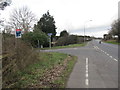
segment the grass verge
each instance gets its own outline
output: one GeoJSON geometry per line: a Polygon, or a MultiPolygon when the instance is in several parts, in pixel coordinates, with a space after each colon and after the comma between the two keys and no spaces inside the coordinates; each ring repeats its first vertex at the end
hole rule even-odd
{"type": "Polygon", "coordinates": [[[57,49],[68,48],[81,47],[86,45],[88,43],[82,43],[80,44],[74,44],[63,46],[57,46],[49,48],[42,48],[42,50],[51,49],[57,49]]]}
{"type": "Polygon", "coordinates": [[[78,57],[72,56],[70,61],[68,63],[65,70],[63,71],[59,79],[58,79],[53,82],[54,83],[59,85],[59,88],[66,88],[67,82],[70,75],[76,62],[77,58],[78,57]]]}
{"type": "Polygon", "coordinates": [[[109,41],[104,41],[105,43],[116,44],[116,45],[120,45],[120,43],[119,43],[115,40],[107,40],[109,41]]]}
{"type": "Polygon", "coordinates": [[[36,63],[32,65],[28,65],[30,66],[26,68],[21,72],[17,72],[17,74],[20,78],[21,77],[19,81],[15,83],[12,87],[23,88],[31,88],[29,87],[38,88],[53,88],[53,87],[57,88],[61,87],[65,87],[66,83],[70,73],[71,72],[74,65],[76,61],[76,57],[61,53],[51,52],[40,52],[39,56],[40,60],[36,63]]]}

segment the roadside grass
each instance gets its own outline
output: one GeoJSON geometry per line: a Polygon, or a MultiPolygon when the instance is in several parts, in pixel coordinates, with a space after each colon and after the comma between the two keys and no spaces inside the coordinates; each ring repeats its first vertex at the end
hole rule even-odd
{"type": "Polygon", "coordinates": [[[60,85],[59,89],[60,88],[66,88],[67,82],[72,71],[75,64],[77,60],[77,57],[76,56],[72,56],[71,60],[69,61],[67,65],[65,70],[63,72],[60,78],[54,81],[53,83],[60,85]]]}
{"type": "Polygon", "coordinates": [[[119,43],[115,40],[107,40],[109,41],[104,41],[105,43],[116,44],[116,45],[120,45],[120,43],[119,43]]]}
{"type": "Polygon", "coordinates": [[[88,43],[82,43],[80,44],[74,44],[63,46],[57,46],[49,48],[41,48],[42,50],[53,49],[57,49],[68,48],[81,47],[86,45],[88,43]]]}
{"type": "MultiPolygon", "coordinates": [[[[20,87],[24,88],[28,88],[32,86],[33,86],[34,89],[34,86],[39,83],[40,83],[39,80],[40,82],[40,78],[45,79],[44,74],[48,71],[49,71],[55,66],[63,63],[64,61],[69,55],[61,53],[51,52],[40,52],[39,56],[40,60],[34,64],[33,64],[26,68],[21,72],[17,72],[17,74],[20,78],[19,81],[14,84],[15,85],[11,87],[13,87],[22,88],[20,87]]],[[[66,68],[62,74],[61,74],[62,76],[58,79],[57,79],[54,81],[52,82],[55,84],[60,84],[61,87],[65,87],[65,85],[67,81],[67,79],[70,73],[71,72],[74,65],[76,61],[76,57],[72,56],[71,55],[71,60],[69,60],[69,61],[66,68]]],[[[39,86],[39,88],[43,88],[48,87],[49,89],[49,86],[39,86]]]]}

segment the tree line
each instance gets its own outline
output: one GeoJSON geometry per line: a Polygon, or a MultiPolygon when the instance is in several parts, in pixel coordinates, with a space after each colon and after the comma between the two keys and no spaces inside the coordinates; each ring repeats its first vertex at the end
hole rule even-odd
{"type": "Polygon", "coordinates": [[[49,10],[44,14],[43,14],[41,18],[37,21],[36,17],[28,7],[25,6],[21,8],[15,8],[12,12],[10,16],[10,21],[6,23],[8,24],[3,26],[5,27],[4,28],[3,33],[7,33],[11,34],[11,32],[16,30],[17,29],[21,29],[22,31],[22,40],[23,40],[28,43],[32,45],[30,46],[36,47],[45,46],[43,47],[48,47],[49,45],[49,41],[50,37],[47,35],[50,33],[52,34],[51,39],[53,43],[54,41],[54,45],[67,45],[72,44],[79,43],[83,42],[83,37],[79,37],[76,35],[71,35],[66,31],[68,30],[65,30],[61,31],[60,36],[56,36],[57,31],[56,33],[57,26],[56,28],[54,17],[51,15],[50,14],[49,10]],[[38,22],[35,24],[33,23],[38,22]]]}
{"type": "Polygon", "coordinates": [[[104,34],[103,37],[104,35],[104,40],[112,40],[113,39],[119,41],[120,33],[120,19],[115,20],[111,25],[111,28],[108,33],[109,34],[104,34]]]}

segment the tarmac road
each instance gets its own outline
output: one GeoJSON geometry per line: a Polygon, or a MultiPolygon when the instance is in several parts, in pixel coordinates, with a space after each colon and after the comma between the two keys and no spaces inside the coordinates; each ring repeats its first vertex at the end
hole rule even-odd
{"type": "Polygon", "coordinates": [[[78,57],[78,60],[74,67],[74,68],[71,74],[67,83],[66,89],[67,88],[118,88],[118,46],[116,45],[104,43],[102,42],[101,44],[97,43],[100,41],[98,40],[94,40],[90,42],[84,47],[70,48],[62,49],[50,50],[46,50],[44,51],[60,52],[69,54],[74,55],[78,57]]]}

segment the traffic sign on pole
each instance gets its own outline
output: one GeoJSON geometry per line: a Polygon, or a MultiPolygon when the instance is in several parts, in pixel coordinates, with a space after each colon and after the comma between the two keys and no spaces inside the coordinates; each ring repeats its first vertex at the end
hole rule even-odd
{"type": "Polygon", "coordinates": [[[52,33],[48,33],[49,39],[49,46],[51,49],[51,37],[52,33]]]}
{"type": "Polygon", "coordinates": [[[53,33],[48,33],[48,36],[51,36],[52,34],[53,33]]]}
{"type": "Polygon", "coordinates": [[[21,29],[16,29],[15,36],[17,38],[21,38],[21,29]]]}

